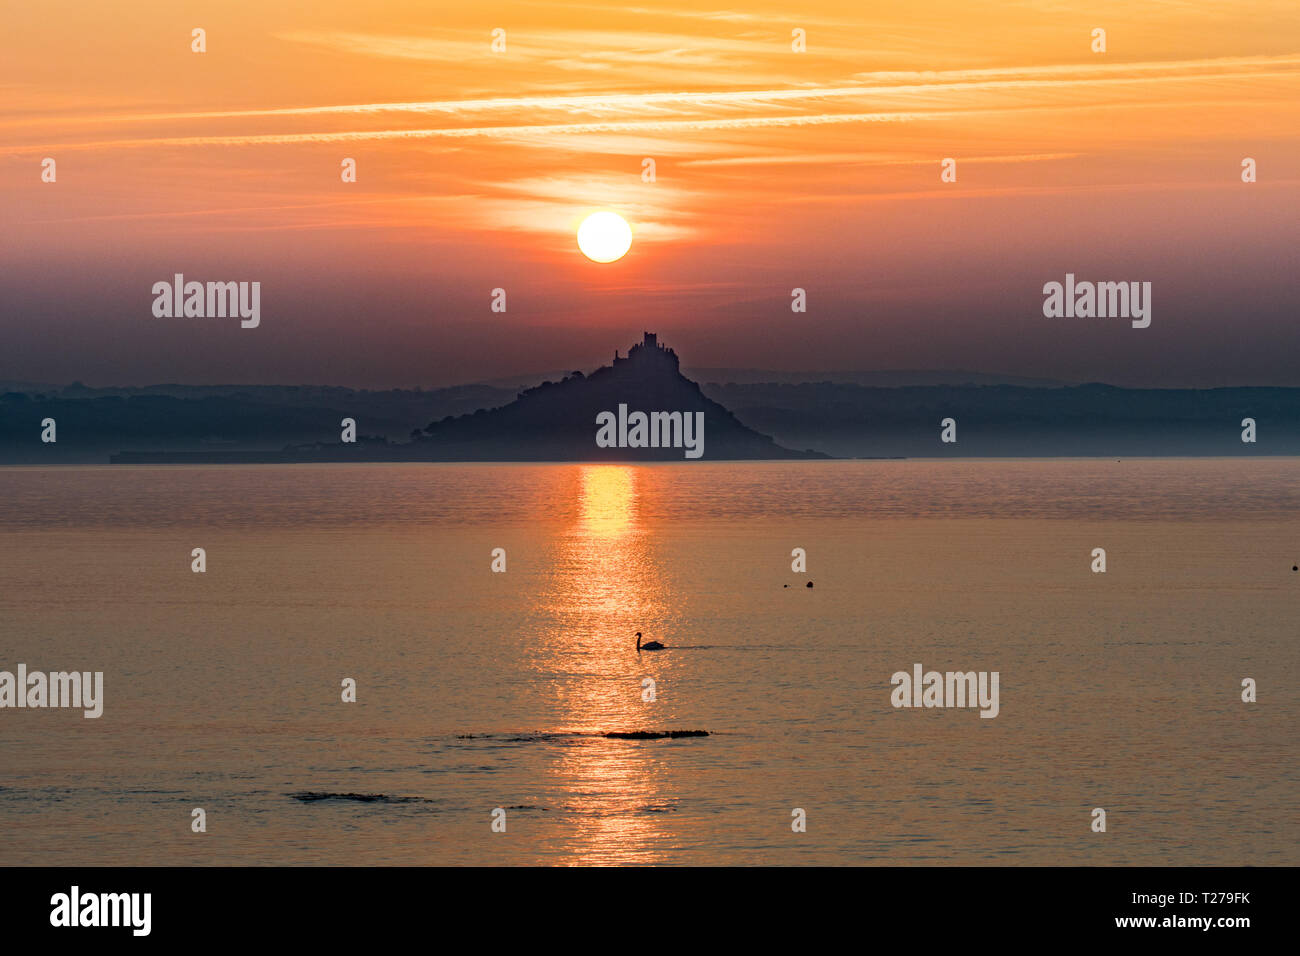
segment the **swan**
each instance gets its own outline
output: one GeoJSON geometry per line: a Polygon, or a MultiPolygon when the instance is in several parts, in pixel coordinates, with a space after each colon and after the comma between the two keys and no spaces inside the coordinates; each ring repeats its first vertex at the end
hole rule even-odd
{"type": "Polygon", "coordinates": [[[638,652],[645,650],[655,650],[664,649],[665,645],[657,641],[650,641],[643,644],[641,640],[642,636],[641,632],[636,632],[637,644],[637,648],[638,652]]]}

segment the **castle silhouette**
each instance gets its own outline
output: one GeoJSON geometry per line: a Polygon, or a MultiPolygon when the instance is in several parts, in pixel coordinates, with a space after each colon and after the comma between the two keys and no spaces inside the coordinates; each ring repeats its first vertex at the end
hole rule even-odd
{"type": "Polygon", "coordinates": [[[679,360],[674,350],[658,343],[657,333],[644,331],[642,342],[635,344],[629,349],[627,357],[620,357],[619,350],[615,349],[613,363],[614,368],[631,362],[631,368],[646,367],[660,364],[674,372],[678,372],[679,360]]]}
{"type": "Polygon", "coordinates": [[[659,342],[657,333],[644,331],[642,340],[629,348],[625,357],[615,350],[613,363],[585,375],[581,371],[520,391],[513,402],[460,415],[448,415],[412,432],[408,442],[399,443],[383,438],[363,438],[353,443],[323,442],[287,446],[280,450],[224,450],[169,452],[120,452],[110,460],[121,463],[400,461],[617,461],[684,460],[681,446],[608,446],[597,443],[599,416],[624,408],[646,413],[659,412],[702,416],[703,456],[711,460],[824,458],[824,453],[788,449],[740,422],[728,409],[704,395],[697,383],[681,375],[677,353],[659,342]]]}

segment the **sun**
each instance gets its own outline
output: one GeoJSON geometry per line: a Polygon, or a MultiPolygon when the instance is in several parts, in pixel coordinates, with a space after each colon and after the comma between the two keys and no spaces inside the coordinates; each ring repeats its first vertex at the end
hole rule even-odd
{"type": "Polygon", "coordinates": [[[577,243],[582,253],[594,262],[605,263],[616,261],[625,255],[631,246],[632,234],[629,224],[618,214],[606,211],[601,211],[589,215],[581,224],[577,233],[577,243]]]}

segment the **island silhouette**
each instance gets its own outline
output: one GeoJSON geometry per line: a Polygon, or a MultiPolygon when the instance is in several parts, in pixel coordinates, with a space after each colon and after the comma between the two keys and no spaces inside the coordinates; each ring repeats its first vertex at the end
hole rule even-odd
{"type": "Polygon", "coordinates": [[[784,371],[713,367],[683,374],[676,352],[645,332],[640,342],[587,375],[581,371],[528,374],[511,379],[428,388],[361,389],[335,385],[236,384],[68,385],[0,381],[0,464],[159,464],[430,461],[691,461],[681,446],[639,447],[634,439],[636,413],[704,424],[700,461],[823,458],[1245,456],[1300,454],[1300,388],[1265,386],[1202,388],[1128,388],[1096,383],[1073,384],[962,371],[784,371]],[[601,418],[616,421],[617,446],[598,441],[601,418]],[[959,442],[941,442],[941,421],[957,421],[959,442]],[[44,441],[47,420],[57,422],[57,442],[44,441]],[[355,441],[343,442],[344,421],[352,421],[355,441]]]}
{"type": "Polygon", "coordinates": [[[123,451],[111,457],[113,463],[207,463],[432,461],[641,461],[815,459],[831,457],[815,450],[792,450],[740,422],[728,409],[703,394],[699,384],[683,376],[676,351],[659,343],[656,332],[648,332],[623,355],[616,350],[611,364],[588,374],[578,371],[521,391],[513,401],[497,408],[481,408],[469,414],[449,415],[412,432],[405,443],[358,433],[353,440],[287,446],[279,450],[123,451]],[[612,447],[599,441],[601,421],[617,420],[617,444],[612,447]],[[663,426],[664,442],[652,424],[636,441],[636,416],[663,426]],[[686,444],[698,442],[698,454],[685,454],[683,430],[686,444]]]}

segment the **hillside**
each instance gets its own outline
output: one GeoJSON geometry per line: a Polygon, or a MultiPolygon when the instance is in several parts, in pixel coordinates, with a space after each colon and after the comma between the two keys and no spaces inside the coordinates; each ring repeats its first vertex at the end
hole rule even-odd
{"type": "Polygon", "coordinates": [[[547,382],[521,392],[514,401],[496,408],[480,408],[471,414],[449,415],[412,432],[409,441],[397,442],[368,430],[367,423],[358,419],[358,440],[352,444],[334,440],[273,450],[260,448],[142,451],[124,451],[111,457],[114,463],[283,462],[332,461],[564,461],[577,460],[656,461],[825,458],[817,451],[793,451],[741,423],[729,410],[703,394],[698,384],[681,375],[676,353],[659,345],[653,333],[646,333],[642,342],[589,375],[574,371],[559,382],[547,382]],[[637,446],[634,429],[620,428],[617,434],[628,439],[617,447],[602,447],[597,441],[599,415],[630,417],[637,413],[673,415],[677,427],[666,434],[665,447],[652,439],[637,446]]]}

